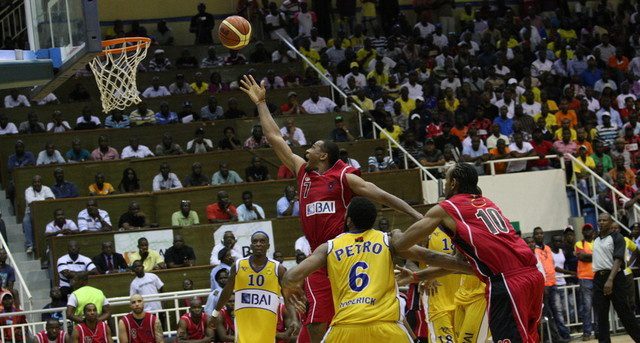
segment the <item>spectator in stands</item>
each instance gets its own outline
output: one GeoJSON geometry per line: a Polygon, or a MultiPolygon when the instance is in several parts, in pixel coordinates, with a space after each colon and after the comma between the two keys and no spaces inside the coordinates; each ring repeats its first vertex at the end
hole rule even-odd
{"type": "Polygon", "coordinates": [[[334,118],[335,128],[330,132],[330,137],[333,142],[346,142],[355,140],[354,136],[352,135],[344,122],[344,118],[339,115],[334,118]]]}
{"type": "Polygon", "coordinates": [[[144,237],[138,239],[138,251],[134,252],[129,255],[129,259],[134,261],[131,266],[135,273],[138,274],[136,265],[136,261],[141,263],[144,271],[147,272],[154,270],[162,269],[166,269],[166,265],[162,256],[155,250],[150,249],[148,240],[144,237]]]}
{"type": "Polygon", "coordinates": [[[0,135],[16,134],[18,133],[18,129],[14,123],[10,122],[9,121],[7,115],[3,113],[0,113],[0,135]]]}
{"type": "Polygon", "coordinates": [[[215,46],[210,46],[207,51],[207,57],[205,57],[202,61],[200,65],[201,68],[208,68],[215,67],[223,65],[224,61],[221,57],[217,56],[216,50],[215,46]]]}
{"type": "Polygon", "coordinates": [[[38,157],[36,161],[36,165],[62,164],[66,163],[60,152],[56,149],[54,144],[48,141],[45,146],[45,150],[39,152],[38,157]]]}
{"type": "Polygon", "coordinates": [[[280,106],[280,110],[283,115],[287,115],[306,114],[305,109],[300,105],[298,100],[298,96],[296,92],[290,91],[287,96],[288,102],[280,106]]]}
{"type": "Polygon", "coordinates": [[[79,138],[74,138],[72,142],[71,149],[66,152],[65,157],[68,163],[81,162],[87,161],[91,159],[91,155],[88,150],[81,148],[81,142],[79,138]]]}
{"type": "Polygon", "coordinates": [[[217,196],[218,202],[211,204],[206,207],[206,211],[207,217],[209,223],[236,221],[238,220],[237,212],[236,208],[230,201],[228,192],[224,191],[218,191],[217,196]]]}
{"type": "Polygon", "coordinates": [[[200,113],[193,110],[193,105],[191,101],[185,101],[183,104],[182,110],[178,114],[179,121],[183,123],[188,123],[202,121],[206,121],[207,119],[201,117],[200,113]]]}
{"type": "Polygon", "coordinates": [[[45,230],[45,237],[57,236],[61,236],[66,235],[75,234],[79,232],[78,228],[74,221],[66,218],[64,210],[59,208],[54,210],[53,217],[54,219],[46,225],[45,230]]]}
{"type": "MultiPolygon", "coordinates": [[[[164,284],[158,276],[148,271],[141,260],[135,260],[131,267],[134,272],[136,277],[131,281],[129,293],[130,295],[138,294],[142,296],[151,295],[162,293],[164,284]]],[[[158,301],[149,301],[144,303],[144,311],[148,312],[162,309],[162,304],[158,301]]]]}
{"type": "Polygon", "coordinates": [[[62,168],[56,168],[53,173],[55,181],[55,184],[51,186],[51,190],[57,199],[64,198],[71,198],[78,197],[79,195],[77,188],[73,183],[64,180],[64,172],[62,168]]]}
{"type": "Polygon", "coordinates": [[[140,205],[135,200],[129,203],[127,212],[123,213],[120,217],[118,223],[118,227],[125,230],[140,229],[147,226],[146,219],[146,214],[140,209],[140,205]]]}
{"type": "Polygon", "coordinates": [[[136,110],[132,111],[129,117],[131,126],[146,126],[155,124],[156,117],[154,111],[148,108],[146,102],[141,101],[137,106],[136,110]]]}
{"type": "Polygon", "coordinates": [[[605,154],[606,148],[603,143],[599,140],[593,140],[593,146],[594,152],[591,156],[594,160],[596,164],[602,164],[604,173],[608,173],[613,167],[613,161],[610,155],[606,153],[605,154]]]}
{"type": "Polygon", "coordinates": [[[261,157],[255,156],[252,159],[251,165],[245,169],[245,175],[248,182],[253,182],[266,181],[271,179],[267,166],[262,165],[261,157]]]}
{"type": "Polygon", "coordinates": [[[368,159],[368,172],[374,172],[392,169],[395,169],[395,164],[393,160],[390,156],[385,156],[384,148],[380,147],[376,147],[374,152],[374,156],[370,156],[368,159]]]}
{"type": "MultiPolygon", "coordinates": [[[[166,71],[172,68],[171,62],[165,56],[165,51],[162,49],[155,49],[153,56],[150,61],[148,66],[148,70],[154,72],[159,72],[166,71]]],[[[167,87],[162,87],[166,93],[168,93],[167,87]]],[[[150,96],[145,96],[143,92],[143,95],[145,98],[150,96]]],[[[153,81],[157,81],[152,79],[152,84],[154,84],[153,81]]],[[[154,91],[158,91],[157,87],[154,91]]],[[[156,95],[159,96],[166,96],[164,95],[156,95]]]]}
{"type": "Polygon", "coordinates": [[[237,50],[229,50],[229,54],[225,57],[224,61],[224,65],[242,65],[247,64],[247,60],[246,57],[237,50]]]}
{"type": "Polygon", "coordinates": [[[260,125],[254,125],[252,129],[251,136],[245,140],[244,145],[243,144],[244,149],[250,149],[267,148],[271,147],[263,133],[262,126],[260,125]]]}
{"type": "Polygon", "coordinates": [[[353,167],[359,171],[361,167],[361,166],[357,160],[350,158],[347,150],[345,149],[340,149],[339,152],[339,158],[346,164],[353,167]]]}
{"type": "Polygon", "coordinates": [[[77,220],[79,231],[81,232],[90,231],[88,232],[105,231],[112,231],[112,226],[108,212],[104,210],[99,209],[98,206],[97,200],[93,199],[88,199],[86,205],[86,209],[79,212],[77,220]]]}
{"type": "Polygon", "coordinates": [[[152,187],[152,191],[157,191],[182,188],[182,184],[176,174],[172,173],[169,165],[167,162],[163,162],[160,166],[160,173],[155,176],[153,180],[152,187]]]}
{"type": "Polygon", "coordinates": [[[213,185],[242,183],[243,181],[237,172],[229,169],[227,162],[221,162],[219,166],[219,170],[212,175],[211,185],[213,185]]]}
{"type": "Polygon", "coordinates": [[[192,17],[190,22],[189,31],[195,35],[195,45],[204,44],[212,44],[213,42],[212,32],[215,26],[215,20],[213,15],[206,12],[206,6],[204,3],[200,3],[197,8],[198,12],[195,16],[192,17]]]}
{"type": "Polygon", "coordinates": [[[305,146],[307,143],[304,133],[300,128],[295,126],[295,120],[292,118],[288,118],[286,121],[286,125],[281,128],[280,131],[287,144],[293,147],[305,146]]]}
{"type": "Polygon", "coordinates": [[[167,26],[166,20],[160,20],[157,24],[153,37],[155,41],[158,45],[165,46],[170,46],[174,44],[174,39],[172,30],[167,26]]]}
{"type": "Polygon", "coordinates": [[[306,100],[302,103],[302,106],[307,113],[312,114],[319,114],[324,113],[333,112],[337,109],[337,105],[333,101],[328,98],[319,96],[318,89],[314,88],[310,90],[310,98],[306,100]]]}
{"type": "Polygon", "coordinates": [[[187,143],[187,153],[204,153],[209,152],[214,150],[213,143],[211,140],[204,137],[205,131],[204,133],[204,128],[201,127],[196,130],[195,134],[195,138],[187,143]]]}
{"type": "MultiPolygon", "coordinates": [[[[174,83],[170,84],[168,89],[169,91],[172,95],[187,94],[193,93],[193,90],[188,83],[186,83],[184,78],[184,74],[177,74],[176,76],[176,80],[174,83]]],[[[197,67],[197,63],[196,61],[196,65],[197,67]]]]}
{"type": "Polygon", "coordinates": [[[624,176],[625,181],[626,185],[631,185],[635,183],[635,175],[632,170],[625,166],[625,161],[623,156],[617,156],[614,160],[614,168],[609,171],[608,173],[612,180],[617,180],[618,175],[624,176]]]}
{"type": "Polygon", "coordinates": [[[134,169],[129,167],[123,171],[123,175],[120,182],[118,186],[118,191],[122,193],[126,193],[137,192],[141,191],[139,180],[136,173],[134,169]]]}
{"type": "Polygon", "coordinates": [[[577,272],[580,288],[580,296],[577,301],[581,301],[581,306],[578,306],[579,315],[583,323],[583,340],[590,340],[594,327],[592,321],[592,303],[593,283],[594,273],[592,269],[593,242],[594,236],[593,226],[589,224],[585,224],[582,229],[583,240],[576,242],[574,250],[578,260],[577,272]]]}
{"type": "MultiPolygon", "coordinates": [[[[54,308],[66,307],[67,303],[67,298],[62,293],[58,286],[52,286],[49,293],[50,295],[51,302],[47,304],[43,307],[44,310],[54,308]]],[[[63,320],[63,316],[62,311],[57,312],[46,312],[41,314],[41,321],[45,321],[52,320],[59,321],[63,320]]]]}
{"type": "Polygon", "coordinates": [[[287,33],[286,29],[288,25],[286,15],[278,9],[275,2],[270,2],[267,9],[264,19],[265,25],[265,30],[269,33],[272,40],[279,40],[281,36],[288,41],[292,41],[291,37],[287,33]]]}
{"type": "Polygon", "coordinates": [[[128,267],[124,258],[123,255],[114,251],[113,243],[110,241],[104,241],[102,244],[101,253],[95,256],[92,260],[99,274],[112,274],[127,271],[128,267]]]}
{"type": "MultiPolygon", "coordinates": [[[[417,158],[421,165],[428,167],[435,167],[444,165],[445,161],[442,151],[436,148],[434,140],[430,138],[427,138],[423,147],[423,151],[417,158]]],[[[437,177],[441,175],[438,169],[434,168],[429,168],[429,172],[433,174],[437,177]]]]}
{"type": "Polygon", "coordinates": [[[239,222],[265,219],[265,215],[264,211],[260,205],[253,203],[253,195],[251,191],[243,191],[242,196],[243,204],[239,205],[236,210],[239,222]]]}
{"type": "Polygon", "coordinates": [[[92,159],[96,161],[109,160],[115,160],[120,158],[118,151],[114,148],[109,146],[109,141],[106,135],[101,135],[98,139],[98,146],[91,154],[92,159]]]}
{"type": "Polygon", "coordinates": [[[25,247],[28,254],[33,252],[34,237],[30,206],[33,201],[41,201],[51,199],[55,199],[55,196],[49,187],[42,185],[42,179],[40,175],[35,175],[32,179],[32,185],[25,190],[25,211],[22,224],[25,238],[25,247]]]}
{"type": "Polygon", "coordinates": [[[25,107],[30,107],[30,103],[25,95],[19,94],[18,89],[14,88],[9,91],[9,95],[5,96],[4,101],[4,107],[6,108],[25,107]]]}
{"type": "Polygon", "coordinates": [[[105,118],[105,127],[114,129],[117,128],[130,128],[130,121],[129,116],[125,115],[122,110],[116,109],[110,112],[110,115],[105,118]]]}
{"type": "Polygon", "coordinates": [[[100,119],[96,116],[92,115],[92,111],[91,107],[87,105],[88,106],[84,106],[82,111],[81,116],[77,117],[76,124],[75,130],[92,130],[102,127],[100,119]]]}
{"type": "Polygon", "coordinates": [[[183,187],[190,187],[205,186],[209,185],[209,181],[208,177],[203,174],[202,169],[202,164],[199,162],[194,162],[191,167],[192,173],[186,176],[183,182],[183,187]]]}
{"type": "Polygon", "coordinates": [[[1,289],[13,292],[14,290],[15,275],[15,271],[13,267],[7,264],[6,261],[8,257],[6,250],[4,248],[0,248],[0,287],[1,289]]]}
{"type": "Polygon", "coordinates": [[[25,151],[25,143],[21,140],[17,140],[14,146],[15,153],[9,156],[7,166],[9,173],[10,173],[16,168],[32,165],[36,165],[36,160],[32,152],[25,151]]]}
{"type": "Polygon", "coordinates": [[[173,212],[171,219],[172,226],[178,226],[183,227],[195,225],[200,225],[199,217],[196,211],[191,210],[191,200],[182,200],[180,203],[180,211],[173,212]]]}
{"type": "Polygon", "coordinates": [[[46,129],[47,132],[52,132],[56,133],[68,131],[72,130],[68,122],[62,119],[62,112],[58,110],[55,110],[52,115],[52,121],[47,124],[46,129]]]}
{"type": "Polygon", "coordinates": [[[151,157],[155,156],[148,147],[144,145],[140,145],[138,137],[129,137],[129,145],[125,147],[122,151],[121,156],[122,159],[133,158],[142,158],[151,157]]]}
{"type": "MultiPolygon", "coordinates": [[[[191,55],[191,53],[189,49],[183,49],[180,56],[176,61],[176,68],[181,69],[198,68],[198,61],[195,57],[191,55]]],[[[171,92],[173,94],[177,94],[172,92],[171,92]]]]}
{"type": "Polygon", "coordinates": [[[218,143],[218,147],[223,150],[235,150],[242,149],[242,143],[236,138],[235,133],[235,129],[232,127],[226,127],[223,131],[223,137],[218,143]]]}
{"type": "MultiPolygon", "coordinates": [[[[286,64],[297,60],[297,56],[294,51],[290,50],[283,42],[279,42],[277,48],[271,55],[271,63],[277,63],[286,64]]],[[[313,41],[312,44],[313,46],[313,41]]]]}
{"type": "Polygon", "coordinates": [[[261,41],[256,41],[253,45],[254,49],[251,53],[249,59],[251,63],[266,63],[270,62],[270,55],[271,55],[266,49],[263,42],[261,41]]]}
{"type": "Polygon", "coordinates": [[[68,98],[70,103],[71,102],[84,102],[88,101],[92,98],[91,97],[90,93],[86,90],[85,86],[81,83],[76,83],[73,89],[69,94],[68,98]]]}
{"type": "Polygon", "coordinates": [[[218,105],[217,100],[214,96],[209,97],[207,106],[203,106],[200,110],[200,115],[203,120],[215,120],[224,118],[224,109],[218,105]]]}
{"type": "Polygon", "coordinates": [[[57,269],[59,276],[59,283],[60,289],[64,296],[66,296],[70,294],[72,290],[71,280],[80,275],[97,274],[96,268],[91,259],[85,256],[80,254],[80,248],[78,244],[75,240],[72,240],[67,243],[68,254],[61,256],[57,261],[57,269]]]}
{"type": "MultiPolygon", "coordinates": [[[[212,269],[211,276],[211,291],[208,296],[205,308],[205,313],[211,313],[215,307],[222,291],[228,279],[230,267],[223,268],[219,266],[212,269]]],[[[233,260],[231,260],[231,264],[233,264],[233,260]]]]}
{"type": "MultiPolygon", "coordinates": [[[[513,143],[509,144],[510,155],[512,158],[516,158],[527,157],[535,156],[535,151],[533,147],[530,143],[523,140],[523,136],[521,132],[517,132],[513,134],[513,143]]],[[[513,161],[509,163],[507,169],[507,173],[511,173],[516,172],[525,171],[527,167],[527,161],[513,161]]]]}
{"type": "Polygon", "coordinates": [[[195,265],[196,257],[193,248],[185,244],[184,239],[181,234],[175,234],[173,240],[173,246],[167,249],[164,256],[168,268],[190,267],[195,265]]]}
{"type": "Polygon", "coordinates": [[[18,127],[19,133],[24,134],[41,133],[46,131],[43,123],[38,121],[38,115],[34,112],[29,112],[27,115],[27,121],[21,122],[18,127]]]}
{"type": "MultiPolygon", "coordinates": [[[[4,314],[9,313],[16,313],[10,316],[0,317],[0,326],[27,324],[26,316],[17,313],[23,312],[14,304],[14,296],[10,293],[5,293],[2,297],[2,308],[0,313],[4,314]]],[[[27,327],[22,328],[18,327],[14,327],[2,329],[6,342],[22,342],[29,334],[27,327]]]]}
{"type": "Polygon", "coordinates": [[[616,157],[621,156],[624,160],[625,167],[629,168],[631,165],[631,155],[626,146],[626,142],[623,137],[619,137],[615,139],[614,144],[611,149],[609,155],[615,160],[616,157]]]}
{"type": "Polygon", "coordinates": [[[101,171],[95,175],[95,182],[88,187],[89,191],[89,195],[93,196],[97,196],[108,195],[116,192],[111,183],[105,182],[105,176],[101,171]]]}
{"type": "MultiPolygon", "coordinates": [[[[143,98],[151,98],[162,97],[171,95],[168,89],[164,86],[160,84],[160,79],[158,76],[154,76],[151,81],[151,86],[145,89],[142,94],[141,94],[143,98]]],[[[152,62],[153,64],[153,59],[152,62]]]]}
{"type": "Polygon", "coordinates": [[[479,175],[484,175],[484,162],[489,160],[490,156],[487,148],[482,144],[479,136],[473,136],[471,139],[471,146],[465,146],[462,152],[461,158],[464,162],[473,163],[479,175]]]}
{"type": "Polygon", "coordinates": [[[276,204],[277,214],[278,217],[289,216],[299,216],[299,203],[297,191],[294,186],[289,185],[285,187],[284,192],[284,196],[278,199],[276,204]]]}
{"type": "Polygon", "coordinates": [[[224,119],[234,119],[246,117],[246,113],[238,107],[238,102],[236,98],[232,97],[228,99],[228,107],[226,111],[224,113],[224,119]]]}
{"type": "Polygon", "coordinates": [[[220,243],[217,244],[213,247],[210,258],[210,264],[214,266],[221,265],[221,261],[228,265],[227,266],[231,267],[231,264],[227,264],[226,262],[234,261],[243,257],[242,248],[236,245],[237,241],[235,236],[232,231],[224,231],[223,238],[220,243]],[[230,255],[229,258],[226,253],[221,255],[221,251],[226,248],[230,255]]]}
{"type": "Polygon", "coordinates": [[[165,132],[162,137],[162,143],[158,144],[155,149],[155,155],[160,156],[180,155],[184,153],[182,149],[179,144],[173,142],[171,134],[167,132],[165,132]]]}
{"type": "Polygon", "coordinates": [[[42,100],[37,101],[37,105],[41,106],[51,104],[60,104],[60,102],[58,98],[56,97],[54,93],[49,93],[41,99],[42,100]]]}
{"type": "Polygon", "coordinates": [[[159,125],[163,125],[175,123],[179,123],[179,119],[177,113],[169,110],[169,104],[164,100],[160,105],[160,109],[158,113],[155,114],[155,119],[156,117],[155,123],[159,125]]]}
{"type": "Polygon", "coordinates": [[[202,73],[198,72],[197,71],[194,75],[194,82],[190,84],[191,87],[197,95],[201,95],[207,91],[209,87],[209,83],[203,82],[202,77],[202,73]]]}

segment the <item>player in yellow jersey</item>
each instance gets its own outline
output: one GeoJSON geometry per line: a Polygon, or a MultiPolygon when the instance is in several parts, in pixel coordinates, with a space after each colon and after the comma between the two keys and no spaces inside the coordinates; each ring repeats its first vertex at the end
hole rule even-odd
{"type": "Polygon", "coordinates": [[[454,331],[456,335],[455,343],[466,343],[485,342],[489,335],[488,318],[486,310],[487,304],[485,292],[486,285],[480,279],[474,275],[461,275],[460,286],[455,295],[455,300],[454,331]]]}
{"type": "MultiPolygon", "coordinates": [[[[251,237],[251,256],[238,260],[232,265],[227,283],[223,289],[217,304],[211,315],[211,325],[215,327],[220,310],[225,306],[232,293],[235,292],[235,341],[239,343],[251,343],[274,342],[276,335],[276,329],[278,317],[278,309],[280,304],[281,288],[280,284],[285,268],[278,262],[267,257],[266,253],[270,246],[268,234],[258,230],[251,237]]],[[[294,334],[298,331],[299,324],[295,315],[286,315],[285,320],[287,328],[294,334]]],[[[295,310],[292,305],[287,314],[296,314],[295,310]]]]}
{"type": "MultiPolygon", "coordinates": [[[[389,238],[387,234],[372,228],[376,220],[377,210],[372,202],[362,197],[354,197],[348,207],[346,216],[345,225],[348,231],[319,246],[310,257],[286,272],[282,282],[284,297],[295,298],[303,298],[302,283],[305,278],[319,268],[327,267],[336,313],[322,342],[412,342],[411,336],[404,327],[397,286],[394,277],[392,253],[389,247],[389,238]]],[[[450,256],[414,246],[408,254],[403,257],[439,265],[456,265],[462,270],[468,270],[468,264],[450,256]]]]}

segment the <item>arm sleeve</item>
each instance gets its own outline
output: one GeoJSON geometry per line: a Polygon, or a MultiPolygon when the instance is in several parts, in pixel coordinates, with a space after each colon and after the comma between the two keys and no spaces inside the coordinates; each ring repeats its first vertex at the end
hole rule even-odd
{"type": "MultiPolygon", "coordinates": [[[[613,233],[612,236],[614,246],[613,253],[613,258],[615,259],[619,259],[625,262],[626,244],[624,238],[620,233],[613,233]]],[[[624,266],[621,268],[624,269],[624,266]]]]}
{"type": "Polygon", "coordinates": [[[152,190],[155,191],[160,191],[160,181],[158,177],[157,176],[153,178],[152,186],[152,190]]]}
{"type": "Polygon", "coordinates": [[[67,302],[67,306],[69,306],[76,307],[77,309],[78,304],[77,300],[76,295],[72,293],[69,297],[67,302]]]}

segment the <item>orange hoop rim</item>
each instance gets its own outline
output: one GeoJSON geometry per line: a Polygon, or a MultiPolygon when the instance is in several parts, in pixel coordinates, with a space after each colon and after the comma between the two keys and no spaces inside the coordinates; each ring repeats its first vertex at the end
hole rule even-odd
{"type": "Polygon", "coordinates": [[[121,48],[104,49],[104,50],[98,54],[102,56],[109,54],[121,54],[127,52],[134,51],[138,49],[138,47],[143,45],[146,50],[151,44],[151,39],[146,37],[126,37],[122,38],[119,38],[107,40],[102,41],[102,48],[118,44],[135,43],[135,44],[121,48]]]}

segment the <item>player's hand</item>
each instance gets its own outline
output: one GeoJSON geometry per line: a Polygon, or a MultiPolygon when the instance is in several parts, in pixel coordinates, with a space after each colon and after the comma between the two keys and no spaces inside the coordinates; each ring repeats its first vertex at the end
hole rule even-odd
{"type": "Polygon", "coordinates": [[[217,318],[212,316],[211,317],[211,313],[208,313],[209,318],[208,323],[207,322],[208,327],[215,329],[217,325],[217,318]]]}
{"type": "Polygon", "coordinates": [[[429,296],[434,296],[437,294],[439,285],[440,286],[442,286],[442,284],[436,280],[427,280],[423,282],[422,281],[422,286],[425,293],[429,296]]]}
{"type": "Polygon", "coordinates": [[[297,320],[293,320],[286,329],[290,336],[291,337],[293,337],[297,335],[300,329],[300,324],[297,320]]]}
{"type": "Polygon", "coordinates": [[[296,311],[302,312],[306,312],[306,296],[303,289],[300,287],[285,287],[283,284],[282,291],[283,295],[286,301],[292,305],[293,305],[296,311]]]}
{"type": "Polygon", "coordinates": [[[414,278],[413,277],[413,271],[410,270],[406,268],[400,266],[396,266],[394,271],[395,273],[396,283],[397,281],[398,286],[405,286],[415,282],[414,278]]]}
{"type": "Polygon", "coordinates": [[[605,296],[609,296],[612,294],[613,282],[612,280],[608,279],[604,285],[603,290],[603,292],[605,296]]]}
{"type": "Polygon", "coordinates": [[[243,75],[243,77],[240,81],[241,85],[240,89],[248,95],[255,104],[265,101],[266,93],[265,83],[263,82],[259,85],[255,80],[252,75],[243,75]]]}

